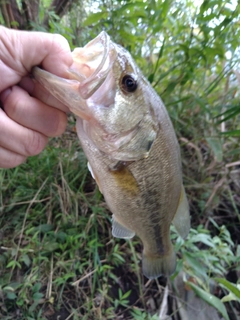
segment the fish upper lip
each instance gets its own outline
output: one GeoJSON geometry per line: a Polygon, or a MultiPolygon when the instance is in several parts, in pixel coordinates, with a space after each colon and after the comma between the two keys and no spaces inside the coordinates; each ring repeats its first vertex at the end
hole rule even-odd
{"type": "Polygon", "coordinates": [[[97,38],[101,38],[102,36],[104,37],[103,42],[104,49],[102,59],[100,63],[94,72],[87,78],[82,82],[83,84],[87,83],[92,80],[92,78],[98,77],[97,76],[98,74],[101,70],[104,65],[105,61],[106,61],[109,54],[110,46],[110,38],[105,31],[102,31],[97,38]]]}
{"type": "Polygon", "coordinates": [[[86,100],[94,94],[97,90],[104,82],[111,69],[112,65],[116,58],[116,52],[114,44],[111,41],[109,37],[106,32],[102,31],[97,38],[91,41],[93,42],[86,45],[86,51],[91,49],[87,48],[95,45],[96,45],[100,42],[103,48],[97,53],[101,59],[100,63],[98,64],[96,68],[90,76],[84,78],[84,73],[81,73],[83,66],[89,66],[91,69],[91,59],[87,60],[87,54],[85,57],[87,61],[85,63],[78,60],[77,55],[78,54],[76,51],[76,57],[74,61],[73,66],[68,71],[68,75],[70,80],[77,80],[79,83],[79,92],[82,98],[86,100]]]}

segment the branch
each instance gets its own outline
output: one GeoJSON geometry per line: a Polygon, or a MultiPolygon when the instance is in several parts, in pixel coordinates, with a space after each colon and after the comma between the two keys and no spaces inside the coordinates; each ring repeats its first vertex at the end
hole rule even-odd
{"type": "Polygon", "coordinates": [[[7,4],[5,1],[0,1],[0,8],[2,12],[3,18],[5,22],[5,25],[9,28],[19,29],[23,29],[24,27],[24,21],[21,13],[18,7],[17,2],[16,0],[9,0],[7,4]]]}

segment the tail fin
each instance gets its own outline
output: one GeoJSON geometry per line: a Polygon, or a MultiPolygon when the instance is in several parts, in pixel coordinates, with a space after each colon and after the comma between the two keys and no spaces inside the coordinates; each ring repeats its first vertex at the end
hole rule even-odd
{"type": "Polygon", "coordinates": [[[157,256],[149,256],[145,254],[143,254],[142,265],[142,269],[143,273],[147,278],[152,279],[160,277],[162,275],[168,276],[172,275],[175,271],[176,267],[176,257],[172,244],[168,254],[169,255],[157,256]]]}

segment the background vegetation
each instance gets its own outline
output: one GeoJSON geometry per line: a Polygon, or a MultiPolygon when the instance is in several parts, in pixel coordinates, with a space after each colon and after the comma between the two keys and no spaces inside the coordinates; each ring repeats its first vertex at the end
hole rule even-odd
{"type": "Polygon", "coordinates": [[[206,305],[201,305],[201,313],[194,318],[201,319],[201,314],[210,319],[239,319],[240,315],[240,244],[240,149],[239,145],[240,125],[239,119],[240,107],[239,98],[240,76],[239,70],[240,50],[240,7],[237,1],[207,0],[203,1],[183,0],[151,0],[147,1],[127,0],[26,1],[0,0],[0,23],[12,28],[58,32],[67,38],[72,48],[84,45],[102,30],[107,31],[115,42],[120,43],[132,53],[141,69],[165,102],[175,128],[182,151],[184,182],[189,200],[192,219],[192,229],[185,243],[173,231],[172,236],[178,256],[177,272],[169,279],[161,278],[149,282],[141,273],[141,244],[136,237],[130,242],[111,237],[111,216],[100,193],[86,168],[86,160],[75,133],[73,116],[69,117],[69,127],[62,137],[51,140],[48,147],[40,156],[31,158],[24,164],[12,170],[0,170],[0,319],[14,319],[135,319],[140,320],[153,319],[193,319],[192,311],[197,307],[197,298],[215,307],[205,314],[206,305]]]}

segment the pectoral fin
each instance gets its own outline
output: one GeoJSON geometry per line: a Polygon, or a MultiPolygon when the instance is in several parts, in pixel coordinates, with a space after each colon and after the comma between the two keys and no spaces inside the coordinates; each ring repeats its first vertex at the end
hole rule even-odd
{"type": "Polygon", "coordinates": [[[122,225],[115,219],[114,214],[112,217],[112,235],[117,238],[128,239],[132,238],[135,234],[134,232],[122,225]]]}
{"type": "Polygon", "coordinates": [[[190,219],[188,202],[183,185],[182,187],[181,194],[178,206],[176,213],[172,222],[176,229],[179,234],[182,238],[186,238],[189,232],[190,228],[190,219]]]}

